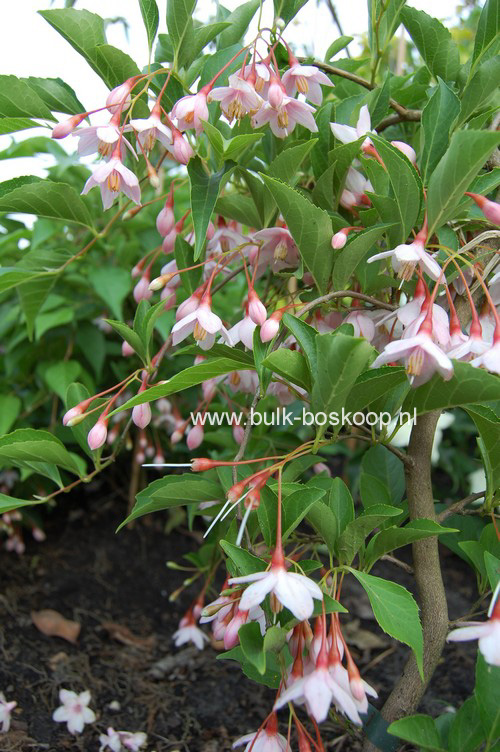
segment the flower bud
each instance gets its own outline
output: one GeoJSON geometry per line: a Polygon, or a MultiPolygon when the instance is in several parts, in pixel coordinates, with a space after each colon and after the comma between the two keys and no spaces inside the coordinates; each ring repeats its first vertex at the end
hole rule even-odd
{"type": "Polygon", "coordinates": [[[416,165],[417,160],[415,151],[410,145],[406,143],[401,141],[395,140],[396,141],[391,141],[391,145],[398,149],[400,151],[411,161],[413,165],[416,165]]]}
{"type": "Polygon", "coordinates": [[[81,405],[77,405],[66,412],[63,418],[62,422],[64,426],[71,426],[81,421],[83,412],[81,405]]]}
{"type": "Polygon", "coordinates": [[[334,234],[332,238],[331,244],[333,249],[336,250],[343,248],[346,244],[347,240],[347,234],[344,230],[340,230],[340,231],[334,234]]]}
{"type": "Polygon", "coordinates": [[[255,324],[262,326],[266,320],[267,316],[266,308],[255,291],[251,289],[248,296],[249,303],[248,310],[248,315],[255,324]]]}
{"type": "Polygon", "coordinates": [[[97,422],[94,426],[89,432],[87,437],[88,445],[91,450],[97,450],[105,443],[107,435],[107,419],[99,418],[97,422]]]}
{"type": "Polygon", "coordinates": [[[233,485],[228,491],[226,495],[228,500],[232,503],[236,501],[241,498],[244,493],[245,489],[248,484],[246,479],[243,480],[233,485]]]}
{"type": "Polygon", "coordinates": [[[176,300],[176,296],[175,292],[172,288],[166,287],[162,290],[161,299],[165,301],[164,311],[170,310],[175,306],[176,300]]]}
{"type": "Polygon", "coordinates": [[[282,31],[285,28],[286,24],[286,23],[283,18],[279,17],[277,17],[274,22],[275,27],[278,29],[282,31]]]}
{"type": "Polygon", "coordinates": [[[159,213],[156,219],[156,226],[159,233],[162,237],[166,237],[170,233],[174,227],[175,223],[175,218],[174,213],[172,208],[167,200],[166,204],[159,213]]]}
{"type": "Polygon", "coordinates": [[[64,138],[68,135],[73,132],[76,127],[85,119],[86,113],[74,116],[61,123],[59,123],[53,128],[52,133],[52,138],[56,139],[60,139],[64,138]]]}
{"type": "Polygon", "coordinates": [[[176,320],[178,321],[188,315],[196,311],[199,306],[201,298],[201,295],[195,291],[192,295],[180,304],[176,312],[176,320]]]}
{"type": "Polygon", "coordinates": [[[134,407],[132,411],[132,419],[135,425],[143,430],[150,423],[152,415],[151,414],[151,408],[149,403],[143,403],[134,407]]]}
{"type": "Polygon", "coordinates": [[[240,425],[233,425],[232,430],[233,437],[236,443],[240,446],[243,441],[244,437],[244,428],[240,425]]]}
{"type": "Polygon", "coordinates": [[[268,100],[271,105],[274,109],[278,109],[282,105],[284,93],[284,89],[280,81],[273,75],[269,88],[268,95],[268,100]]]}
{"type": "Polygon", "coordinates": [[[128,79],[127,81],[111,90],[106,100],[106,107],[111,114],[114,114],[120,110],[123,112],[130,108],[131,100],[130,94],[133,83],[133,79],[128,79]]]}
{"type": "Polygon", "coordinates": [[[188,447],[191,451],[198,448],[204,440],[204,432],[203,427],[199,424],[195,424],[189,431],[186,441],[188,447]]]}
{"type": "Polygon", "coordinates": [[[138,282],[134,288],[133,293],[133,297],[138,304],[141,300],[149,300],[152,296],[152,292],[149,288],[149,276],[143,275],[138,282]]]}
{"type": "Polygon", "coordinates": [[[149,284],[148,289],[152,292],[158,291],[164,287],[166,283],[165,280],[166,275],[162,275],[152,280],[149,284]]]}
{"type": "Polygon", "coordinates": [[[268,342],[272,340],[277,334],[279,330],[279,321],[275,318],[273,314],[270,318],[265,321],[262,326],[260,332],[261,342],[268,342]]]}
{"type": "Polygon", "coordinates": [[[193,150],[188,140],[184,137],[180,131],[174,129],[173,136],[173,154],[176,160],[181,164],[186,165],[194,154],[193,150]]]}
{"type": "Polygon", "coordinates": [[[162,244],[163,253],[168,254],[174,251],[176,238],[178,233],[174,227],[164,238],[162,244]]]}
{"type": "Polygon", "coordinates": [[[477,194],[466,192],[466,195],[470,196],[480,208],[484,216],[493,224],[500,225],[500,204],[490,200],[479,194],[477,194]]]}
{"type": "Polygon", "coordinates": [[[191,468],[193,472],[204,472],[209,470],[218,465],[217,461],[206,458],[197,458],[192,460],[192,466],[191,468]]]}

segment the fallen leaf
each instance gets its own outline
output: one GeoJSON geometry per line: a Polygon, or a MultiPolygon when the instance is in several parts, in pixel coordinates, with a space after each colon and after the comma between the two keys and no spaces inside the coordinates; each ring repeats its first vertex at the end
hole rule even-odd
{"type": "Polygon", "coordinates": [[[345,624],[343,628],[345,637],[348,643],[353,645],[362,650],[370,650],[382,648],[387,646],[388,641],[382,637],[360,627],[360,619],[355,619],[345,624]]]}
{"type": "Polygon", "coordinates": [[[68,659],[68,655],[64,651],[60,651],[49,658],[48,663],[52,671],[55,671],[58,667],[60,663],[65,663],[68,659]]]}
{"type": "Polygon", "coordinates": [[[77,622],[67,619],[58,612],[51,609],[44,609],[40,611],[32,611],[31,616],[33,623],[40,632],[47,636],[55,636],[66,640],[71,643],[76,644],[81,628],[81,624],[77,622]]]}
{"type": "Polygon", "coordinates": [[[122,644],[143,649],[150,649],[154,646],[155,640],[154,635],[144,638],[133,634],[129,628],[120,624],[112,622],[104,622],[100,626],[107,631],[111,637],[122,644]]]}

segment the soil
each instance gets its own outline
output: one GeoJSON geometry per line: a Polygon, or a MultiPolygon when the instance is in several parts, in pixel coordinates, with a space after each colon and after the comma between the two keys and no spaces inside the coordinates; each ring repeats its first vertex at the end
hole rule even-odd
{"type": "MultiPolygon", "coordinates": [[[[164,530],[165,516],[154,514],[115,535],[116,527],[125,517],[125,503],[113,494],[103,503],[95,493],[91,501],[68,497],[46,521],[47,540],[43,543],[30,542],[23,557],[1,550],[2,591],[0,595],[0,690],[18,703],[9,734],[0,735],[1,752],[44,750],[51,752],[91,752],[99,750],[98,735],[111,726],[116,729],[148,732],[148,751],[218,752],[231,749],[232,742],[241,735],[257,729],[272,705],[274,693],[245,679],[236,663],[218,660],[211,645],[201,652],[192,647],[175,648],[171,637],[196,591],[191,587],[172,603],[168,596],[181,585],[186,573],[166,568],[167,560],[182,561],[182,555],[197,547],[191,536],[181,528],[166,536],[164,530]],[[77,737],[69,735],[64,724],[51,721],[61,687],[80,692],[89,688],[98,720],[77,737]],[[32,623],[31,612],[51,608],[83,625],[77,644],[41,634],[32,623]]],[[[348,640],[363,675],[381,695],[375,704],[379,709],[407,658],[408,650],[384,634],[374,620],[367,598],[354,578],[347,578],[342,600],[350,614],[342,617],[348,640]]],[[[422,711],[437,715],[450,705],[458,707],[473,689],[476,645],[466,643],[449,645],[422,704],[422,711]]],[[[475,579],[470,569],[457,557],[443,548],[444,574],[452,620],[466,614],[477,596],[475,579]]],[[[325,748],[353,752],[361,748],[358,733],[326,722],[322,727],[325,748]]],[[[392,578],[412,590],[412,576],[389,562],[382,562],[372,573],[392,578]]]]}

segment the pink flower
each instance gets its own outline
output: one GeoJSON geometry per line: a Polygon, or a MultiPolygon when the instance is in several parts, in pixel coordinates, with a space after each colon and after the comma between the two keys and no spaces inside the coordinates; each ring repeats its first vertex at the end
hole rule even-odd
{"type": "Polygon", "coordinates": [[[149,403],[143,403],[134,407],[132,411],[132,420],[136,426],[142,429],[146,428],[151,421],[152,414],[151,412],[151,408],[149,403]]]}
{"type": "Polygon", "coordinates": [[[100,164],[96,169],[91,177],[87,181],[82,191],[82,195],[88,193],[93,187],[98,185],[100,187],[103,206],[105,210],[111,207],[116,194],[123,191],[127,197],[137,204],[140,204],[140,189],[138,180],[135,174],[123,165],[122,161],[116,156],[111,158],[109,162],[100,164]]]}
{"type": "Polygon", "coordinates": [[[139,280],[136,284],[133,291],[133,295],[135,302],[139,303],[142,300],[149,300],[152,296],[153,292],[150,288],[150,281],[149,274],[144,274],[139,280]]]}
{"type": "Polygon", "coordinates": [[[279,320],[273,313],[270,318],[265,321],[261,328],[260,333],[261,340],[263,343],[271,341],[275,337],[279,330],[281,316],[279,320]]]}
{"type": "Polygon", "coordinates": [[[203,87],[197,94],[185,96],[176,102],[171,113],[171,117],[177,119],[177,128],[181,131],[194,128],[197,134],[201,133],[203,126],[202,121],[207,121],[209,117],[207,102],[207,91],[203,87]]]}
{"type": "Polygon", "coordinates": [[[78,694],[73,691],[61,689],[58,696],[62,705],[53,712],[52,719],[57,722],[66,722],[68,731],[72,734],[78,734],[82,732],[86,724],[93,723],[96,719],[95,713],[88,707],[91,698],[91,694],[88,690],[78,694]]]}
{"type": "Polygon", "coordinates": [[[113,114],[126,111],[130,107],[131,101],[130,93],[134,82],[133,78],[126,81],[122,84],[112,89],[108,95],[106,102],[106,106],[109,112],[113,114]]]}
{"type": "Polygon", "coordinates": [[[253,265],[258,257],[258,269],[265,268],[271,264],[275,271],[279,270],[283,268],[297,265],[299,258],[299,252],[291,234],[287,228],[279,227],[274,227],[261,230],[253,234],[253,239],[257,242],[262,242],[260,252],[257,257],[257,249],[250,254],[250,261],[253,265]]]}
{"type": "Polygon", "coordinates": [[[203,441],[204,437],[204,430],[202,424],[196,424],[189,430],[186,441],[188,448],[192,451],[200,446],[203,441]]]}
{"type": "Polygon", "coordinates": [[[332,236],[331,244],[333,249],[336,250],[342,249],[346,245],[347,239],[347,234],[346,229],[348,228],[343,228],[332,236]]]}
{"type": "Polygon", "coordinates": [[[472,622],[461,628],[456,629],[448,634],[447,641],[464,641],[478,639],[479,649],[488,664],[500,667],[500,600],[498,597],[500,586],[500,582],[493,595],[492,602],[488,613],[489,619],[487,622],[472,622]]]}
{"type": "Polygon", "coordinates": [[[396,361],[403,360],[412,385],[417,387],[429,380],[437,370],[446,382],[453,376],[453,365],[448,357],[433,341],[429,333],[420,331],[416,336],[388,343],[381,354],[376,358],[371,367],[375,368],[396,361]]]}
{"type": "Polygon", "coordinates": [[[351,324],[354,328],[354,336],[358,337],[361,336],[371,342],[375,335],[375,324],[368,311],[358,310],[360,311],[353,311],[345,318],[345,323],[351,324]]]}
{"type": "Polygon", "coordinates": [[[432,279],[436,281],[441,278],[441,267],[430,254],[425,251],[424,242],[420,239],[416,238],[412,243],[399,245],[394,249],[373,255],[368,260],[369,263],[386,258],[391,258],[392,265],[399,278],[405,280],[409,280],[413,275],[416,266],[419,264],[424,272],[432,279]]]}
{"type": "Polygon", "coordinates": [[[287,571],[284,566],[274,565],[267,571],[254,573],[240,577],[230,578],[229,584],[253,583],[243,592],[240,602],[240,609],[247,611],[261,603],[268,594],[273,594],[283,606],[289,609],[294,616],[301,621],[308,618],[312,615],[314,608],[313,599],[323,600],[323,593],[316,583],[303,575],[287,571]]]}
{"type": "Polygon", "coordinates": [[[17,706],[17,701],[12,701],[8,702],[5,697],[3,693],[0,692],[0,731],[3,733],[7,733],[10,727],[12,710],[17,706]]]}
{"type": "Polygon", "coordinates": [[[110,157],[117,145],[121,137],[121,157],[123,161],[126,146],[136,159],[138,158],[134,149],[127,139],[121,136],[122,133],[131,130],[127,125],[123,130],[119,124],[114,123],[112,118],[109,124],[101,126],[92,126],[80,128],[74,132],[74,136],[79,139],[78,146],[78,152],[80,156],[86,156],[91,155],[97,152],[104,157],[110,157]]]}
{"type": "Polygon", "coordinates": [[[137,752],[145,746],[147,742],[147,735],[142,732],[115,731],[112,727],[108,727],[106,734],[101,734],[99,738],[100,744],[99,752],[104,752],[107,748],[113,752],[122,752],[122,750],[130,750],[130,752],[137,752]]]}
{"type": "Polygon", "coordinates": [[[476,356],[482,356],[490,347],[490,345],[482,339],[482,330],[478,319],[476,322],[472,321],[469,337],[448,351],[448,357],[454,359],[468,361],[472,360],[476,356]]]}
{"type": "Polygon", "coordinates": [[[335,85],[330,81],[327,75],[313,66],[306,66],[300,65],[297,60],[283,75],[282,80],[288,96],[293,97],[297,91],[305,96],[312,103],[318,105],[322,104],[322,94],[321,85],[332,87],[335,85]]]}
{"type": "MultiPolygon", "coordinates": [[[[349,143],[355,141],[362,136],[372,132],[371,129],[371,119],[367,104],[361,107],[356,127],[354,127],[338,123],[331,123],[330,126],[333,133],[336,138],[343,143],[349,143]]],[[[370,138],[366,138],[363,145],[367,145],[371,144],[370,138]]]]}
{"type": "Polygon", "coordinates": [[[173,344],[177,345],[192,333],[197,343],[203,350],[207,350],[211,348],[215,342],[216,337],[219,333],[229,346],[233,346],[229,333],[222,323],[221,319],[217,315],[213,313],[208,302],[201,302],[195,311],[186,315],[172,327],[173,344]]]}
{"type": "Polygon", "coordinates": [[[167,199],[166,203],[157,216],[156,221],[156,226],[159,233],[164,239],[173,229],[175,225],[175,218],[171,202],[167,199]]]}
{"type": "Polygon", "coordinates": [[[248,312],[251,319],[256,325],[262,325],[266,321],[267,315],[266,308],[253,288],[249,290],[248,299],[249,303],[248,308],[248,312]]]}
{"type": "Polygon", "coordinates": [[[253,85],[256,91],[264,97],[267,96],[271,74],[268,67],[264,63],[254,62],[244,67],[244,78],[249,81],[251,85],[253,85]]]}
{"type": "Polygon", "coordinates": [[[307,128],[312,132],[317,132],[318,128],[314,119],[313,114],[315,110],[312,106],[300,101],[287,96],[283,96],[281,105],[275,109],[270,102],[265,102],[256,114],[252,117],[252,127],[257,129],[268,122],[274,135],[280,138],[284,138],[290,134],[294,129],[297,123],[307,128]]]}
{"type": "Polygon", "coordinates": [[[245,623],[254,621],[258,623],[260,628],[262,637],[266,630],[266,620],[264,612],[259,606],[256,606],[249,611],[244,611],[235,604],[235,611],[233,617],[228,623],[223,636],[225,650],[229,650],[236,646],[239,642],[239,638],[238,634],[239,630],[245,623]]]}
{"type": "Polygon", "coordinates": [[[250,83],[235,73],[229,76],[229,86],[219,87],[213,89],[210,93],[207,98],[209,102],[213,100],[220,102],[221,110],[230,122],[235,118],[239,120],[248,113],[254,114],[263,104],[263,100],[250,83]]]}
{"type": "Polygon", "coordinates": [[[472,198],[479,207],[486,218],[493,224],[500,225],[500,204],[490,200],[479,194],[477,194],[466,192],[466,195],[472,198]]]}
{"type": "Polygon", "coordinates": [[[154,107],[149,117],[145,119],[134,119],[130,121],[130,125],[137,134],[137,138],[146,153],[150,152],[154,146],[157,139],[170,151],[172,151],[172,134],[170,129],[161,122],[161,116],[154,107]]]}
{"type": "Polygon", "coordinates": [[[396,141],[391,141],[391,145],[398,149],[400,151],[411,161],[413,165],[416,165],[416,153],[414,149],[410,145],[406,143],[401,141],[395,140],[396,141]]]}
{"type": "Polygon", "coordinates": [[[173,149],[171,150],[176,160],[181,164],[187,165],[189,161],[194,154],[194,152],[187,138],[176,128],[173,131],[173,149]]]}
{"type": "Polygon", "coordinates": [[[233,743],[233,749],[246,743],[245,752],[274,752],[292,752],[285,737],[278,733],[278,724],[276,715],[274,712],[270,718],[265,727],[254,733],[246,734],[233,743]]]}

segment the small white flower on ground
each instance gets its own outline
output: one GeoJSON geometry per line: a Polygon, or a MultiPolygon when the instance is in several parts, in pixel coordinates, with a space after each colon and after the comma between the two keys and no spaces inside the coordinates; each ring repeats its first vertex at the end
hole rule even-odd
{"type": "Polygon", "coordinates": [[[99,738],[100,744],[99,752],[103,752],[108,749],[112,752],[123,752],[123,750],[128,750],[131,752],[137,752],[145,746],[147,742],[147,735],[142,732],[115,731],[112,727],[109,727],[106,734],[101,734],[99,738]]]}
{"type": "Polygon", "coordinates": [[[268,594],[273,594],[282,605],[290,610],[293,615],[301,621],[310,617],[314,609],[313,599],[322,600],[323,594],[319,586],[306,576],[291,572],[287,572],[284,566],[277,565],[264,572],[258,572],[240,577],[230,578],[229,584],[236,584],[253,583],[243,592],[239,606],[241,610],[248,611],[261,603],[268,594]]]}
{"type": "Polygon", "coordinates": [[[52,715],[52,719],[57,722],[66,722],[68,731],[73,734],[78,734],[82,732],[86,724],[93,723],[96,719],[95,712],[88,707],[91,697],[91,693],[87,690],[79,694],[69,690],[61,689],[59,695],[61,706],[56,709],[52,715]]]}
{"type": "Polygon", "coordinates": [[[9,731],[11,720],[11,715],[12,711],[17,705],[17,701],[7,701],[3,693],[0,692],[0,730],[2,733],[6,733],[9,731]]]}

